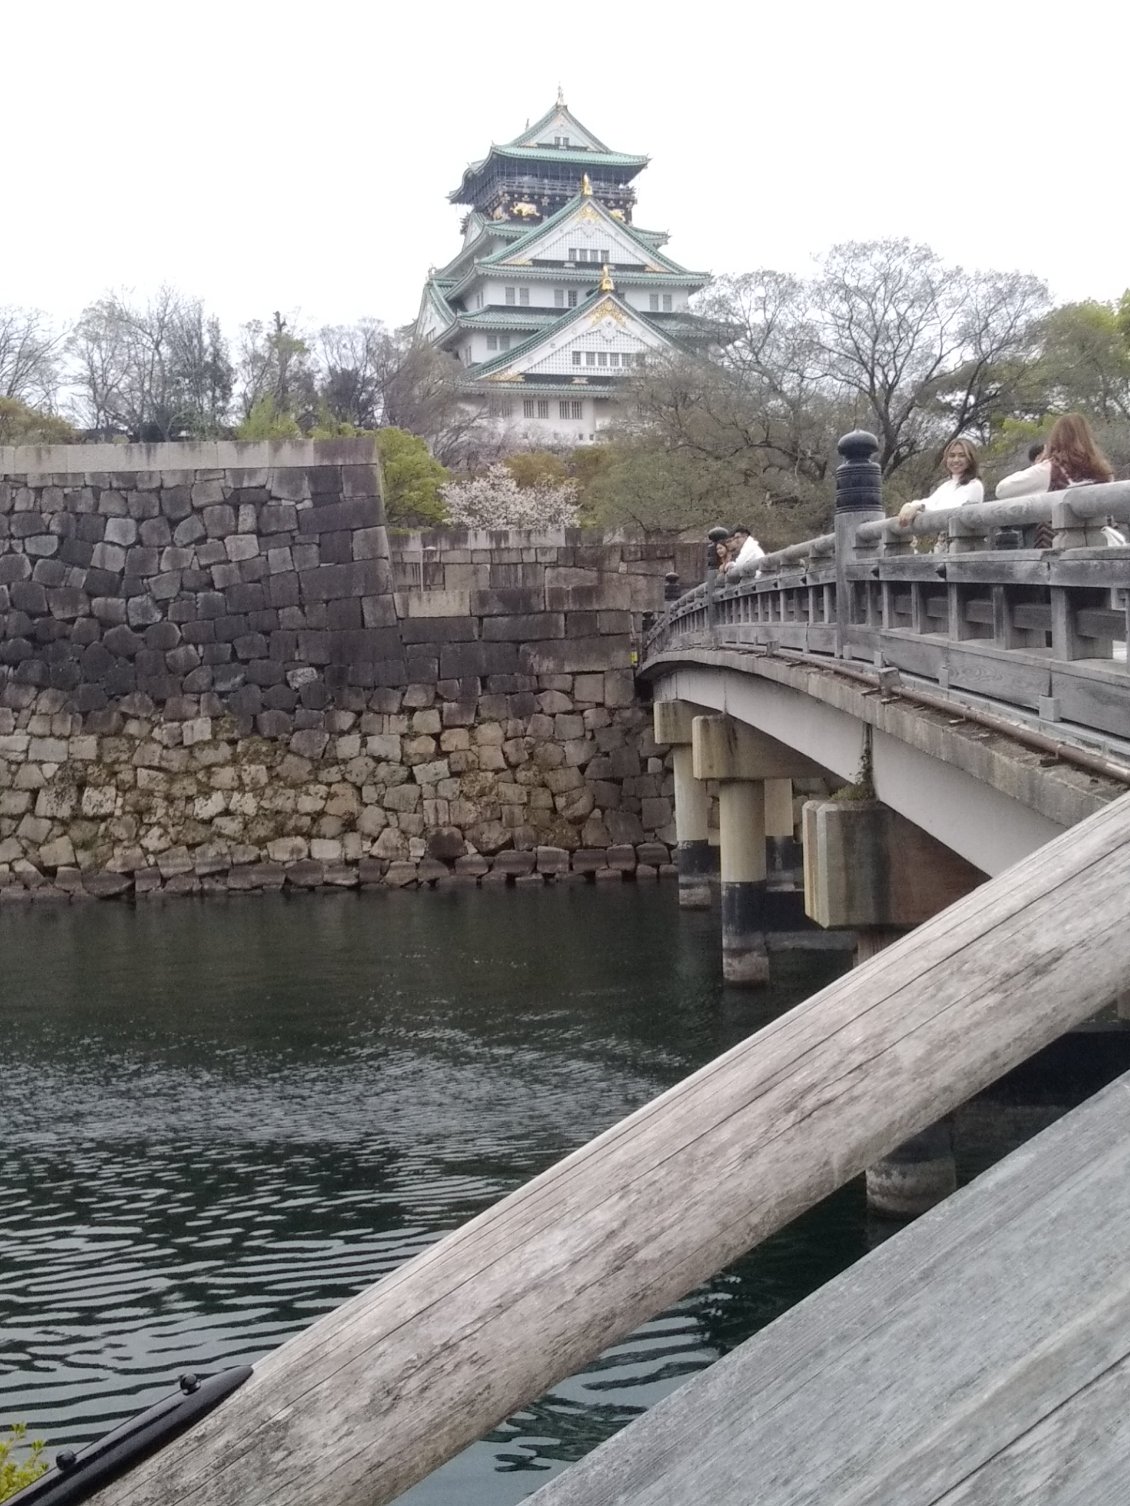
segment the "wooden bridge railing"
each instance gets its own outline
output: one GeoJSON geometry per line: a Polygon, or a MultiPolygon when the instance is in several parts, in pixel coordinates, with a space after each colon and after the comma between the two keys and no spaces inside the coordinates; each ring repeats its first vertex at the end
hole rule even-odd
{"type": "Polygon", "coordinates": [[[1077,825],[651,1102],[269,1355],[242,1388],[188,1433],[91,1498],[94,1506],[383,1506],[439,1464],[901,1143],[1109,1002],[1130,979],[1130,934],[1123,900],[1130,882],[1129,794],[1077,825]]]}
{"type": "MultiPolygon", "coordinates": [[[[1130,628],[1130,547],[1107,545],[1101,527],[1109,520],[1130,524],[1130,481],[1082,487],[1055,494],[952,508],[919,515],[908,528],[882,515],[876,468],[872,506],[837,509],[837,531],[787,547],[718,582],[708,581],[678,599],[655,621],[646,638],[644,659],[685,646],[758,645],[890,666],[951,688],[972,691],[1059,721],[1130,738],[1130,685],[1125,654],[1130,628]],[[1001,547],[1049,524],[1053,542],[1048,549],[1001,547]]],[[[861,467],[858,455],[840,467],[861,467]]],[[[871,436],[848,436],[860,445],[871,436]]]]}

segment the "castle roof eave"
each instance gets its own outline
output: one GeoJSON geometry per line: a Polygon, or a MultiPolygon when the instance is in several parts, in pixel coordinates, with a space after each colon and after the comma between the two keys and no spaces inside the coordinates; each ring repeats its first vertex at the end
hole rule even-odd
{"type": "Polygon", "coordinates": [[[652,332],[663,344],[677,346],[678,342],[669,332],[657,326],[639,310],[626,303],[613,292],[601,293],[570,310],[564,311],[551,327],[537,330],[517,346],[485,362],[479,363],[473,369],[477,378],[484,379],[511,366],[517,361],[536,350],[539,344],[549,335],[567,327],[584,317],[592,314],[603,299],[610,301],[632,320],[637,321],[652,332]]]}
{"type": "Polygon", "coordinates": [[[492,144],[486,157],[468,165],[459,186],[448,194],[448,200],[455,204],[474,204],[469,196],[471,181],[483,171],[495,157],[521,162],[564,163],[578,167],[582,171],[596,172],[602,167],[613,169],[632,169],[622,181],[628,182],[647,166],[650,159],[646,156],[556,148],[537,148],[492,144]]]}
{"type": "MultiPolygon", "coordinates": [[[[591,263],[563,264],[551,267],[523,266],[508,266],[477,261],[447,292],[448,297],[459,297],[473,286],[476,280],[490,276],[498,279],[501,273],[515,273],[515,281],[546,281],[566,284],[592,282],[594,275],[599,273],[599,266],[591,263]]],[[[614,266],[613,270],[620,281],[628,285],[644,284],[648,286],[681,288],[697,292],[711,281],[710,273],[687,270],[679,273],[619,271],[614,266]]]]}
{"type": "Polygon", "coordinates": [[[579,192],[547,219],[534,226],[528,228],[524,236],[505,248],[484,259],[485,263],[500,264],[499,258],[516,256],[529,245],[535,244],[538,238],[586,205],[592,207],[606,223],[611,233],[621,232],[634,244],[663,264],[668,272],[680,273],[686,270],[660,252],[653,243],[641,239],[640,235],[626,221],[618,220],[593,196],[579,192]]]}

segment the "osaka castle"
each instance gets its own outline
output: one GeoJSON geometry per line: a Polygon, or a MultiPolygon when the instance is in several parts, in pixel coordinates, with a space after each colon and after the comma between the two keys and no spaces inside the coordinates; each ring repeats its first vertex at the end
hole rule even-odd
{"type": "Polygon", "coordinates": [[[613,416],[618,387],[647,358],[674,348],[702,348],[718,342],[718,326],[689,312],[689,298],[708,282],[708,274],[687,270],[662,252],[668,235],[634,225],[635,181],[648,157],[611,150],[572,114],[560,93],[553,108],[510,143],[491,146],[485,157],[469,165],[449,200],[469,208],[462,222],[463,246],[450,263],[428,275],[416,324],[417,333],[460,361],[467,402],[483,409],[516,444],[579,444],[593,441],[613,416]]]}

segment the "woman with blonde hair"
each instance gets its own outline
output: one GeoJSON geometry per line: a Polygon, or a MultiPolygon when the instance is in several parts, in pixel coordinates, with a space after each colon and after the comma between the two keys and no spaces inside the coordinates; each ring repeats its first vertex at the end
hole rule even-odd
{"type": "Polygon", "coordinates": [[[1026,469],[1010,474],[998,483],[995,495],[999,500],[1060,491],[1076,485],[1108,482],[1114,479],[1112,467],[1096,442],[1087,419],[1082,414],[1072,413],[1058,417],[1050,431],[1040,458],[1026,469]]]}
{"type": "Polygon", "coordinates": [[[979,467],[976,449],[967,439],[959,438],[950,442],[943,451],[942,464],[948,475],[927,498],[904,503],[898,514],[898,523],[906,528],[919,514],[965,504],[980,503],[984,498],[984,487],[979,475],[979,467]]]}

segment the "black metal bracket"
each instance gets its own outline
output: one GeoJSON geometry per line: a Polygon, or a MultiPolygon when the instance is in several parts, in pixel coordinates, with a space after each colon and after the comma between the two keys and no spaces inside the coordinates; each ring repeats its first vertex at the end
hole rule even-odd
{"type": "Polygon", "coordinates": [[[251,1377],[252,1366],[233,1367],[206,1378],[189,1373],[180,1377],[178,1390],[80,1450],[65,1449],[56,1454],[54,1468],[9,1499],[9,1506],[74,1506],[172,1440],[207,1414],[251,1377]]]}

